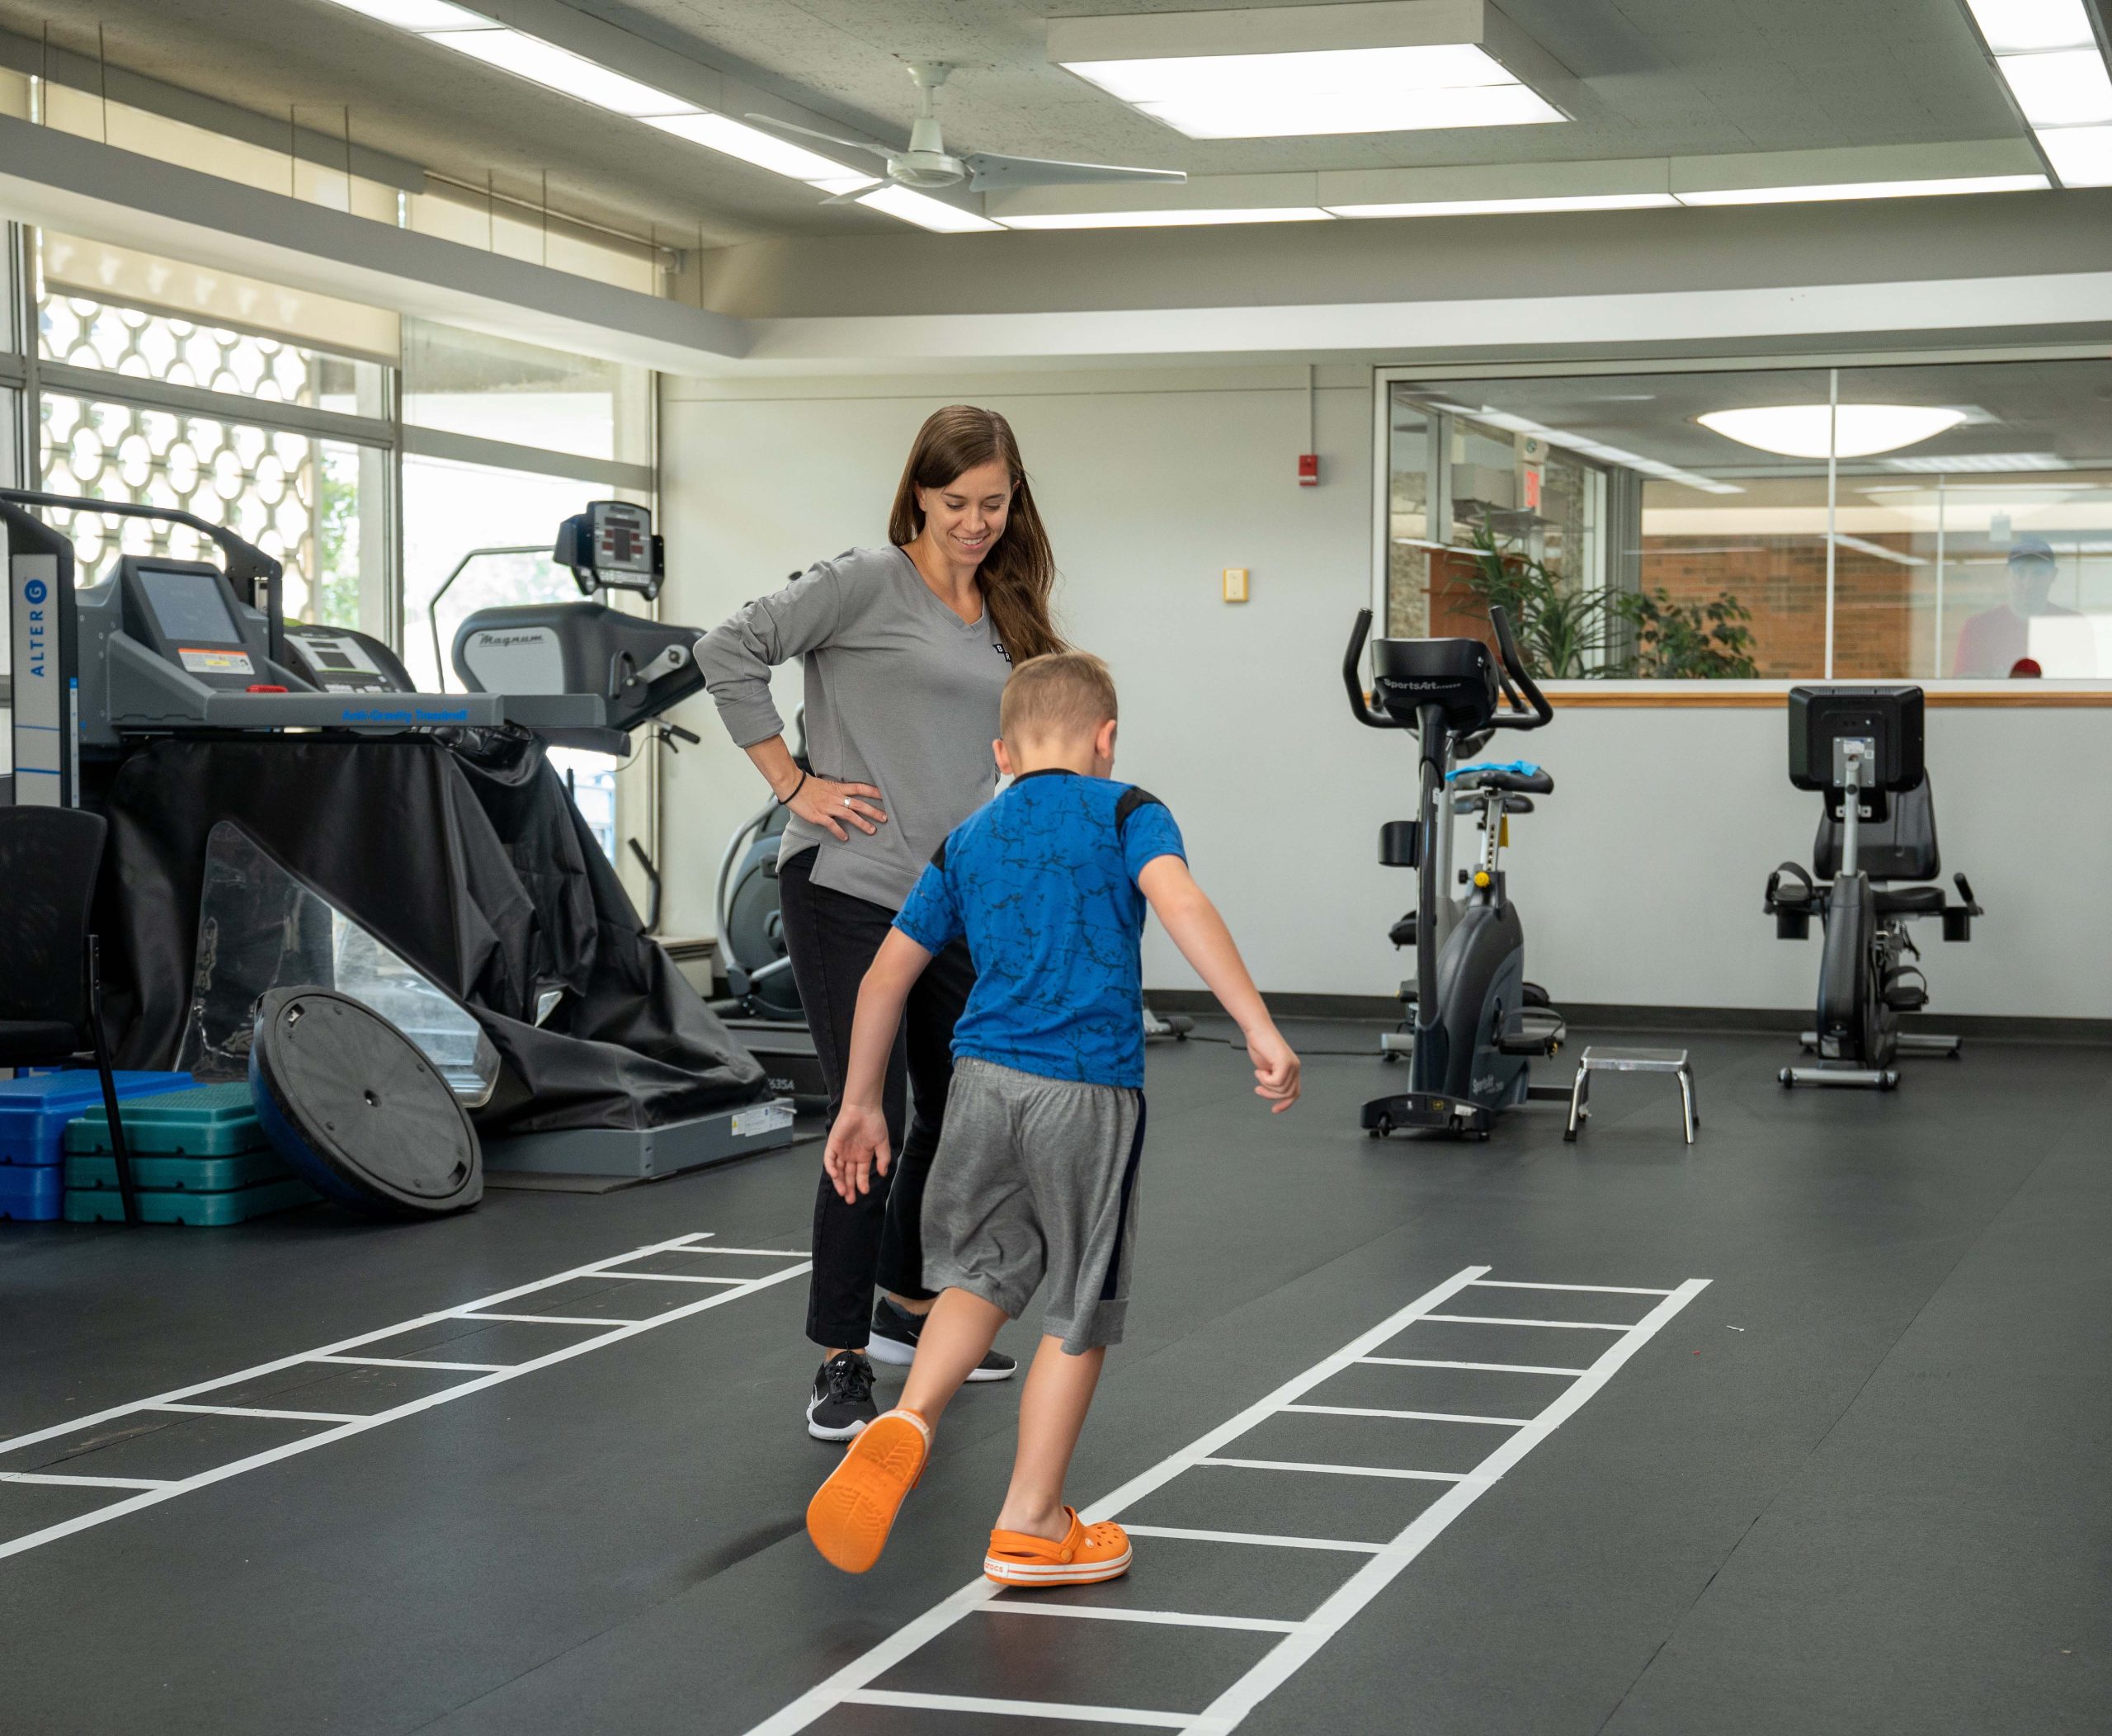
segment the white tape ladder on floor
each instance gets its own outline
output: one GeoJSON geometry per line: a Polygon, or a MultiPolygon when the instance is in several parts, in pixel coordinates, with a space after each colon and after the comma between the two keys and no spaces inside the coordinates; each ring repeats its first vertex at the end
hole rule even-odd
{"type": "MultiPolygon", "coordinates": [[[[998,1599],[1002,1589],[983,1578],[971,1583],[747,1733],[747,1736],[792,1736],[837,1706],[861,1705],[1175,1729],[1208,1736],[1229,1732],[1351,1620],[1455,1520],[1582,1407],[1709,1281],[1691,1278],[1672,1290],[1491,1280],[1487,1266],[1467,1267],[1251,1406],[1083,1511],[1087,1522],[1112,1518],[1177,1477],[1211,1465],[1247,1467],[1284,1473],[1403,1478],[1448,1483],[1446,1491],[1391,1540],[1380,1543],[1133,1524],[1131,1536],[1343,1553],[1366,1557],[1342,1584],[1304,1620],[1280,1620],[998,1599]],[[1278,1643],[1206,1707],[1186,1712],[877,1688],[874,1682],[961,1620],[990,1611],[1278,1633],[1278,1643]],[[1266,1419],[1287,1412],[1388,1416],[1483,1424],[1513,1431],[1489,1455],[1464,1474],[1224,1456],[1222,1451],[1266,1419]],[[1552,1403],[1527,1419],[1412,1411],[1373,1411],[1299,1403],[1313,1388],[1357,1364],[1562,1375],[1572,1383],[1552,1403]],[[1427,1319],[1467,1328],[1534,1326],[1615,1335],[1596,1357],[1572,1366],[1420,1359],[1373,1353],[1411,1324],[1427,1319]],[[1646,1315],[1634,1325],[1436,1312],[1442,1305],[1476,1289],[1657,1297],[1646,1315]]],[[[940,1736],[950,1720],[938,1719],[930,1727],[940,1736]]]]}
{"type": "Polygon", "coordinates": [[[717,1245],[714,1232],[698,1232],[648,1245],[485,1297],[365,1333],[352,1337],[62,1422],[0,1442],[0,1461],[9,1454],[124,1418],[161,1413],[326,1422],[335,1426],[181,1479],[163,1479],[74,1474],[49,1468],[0,1473],[0,1484],[131,1490],[130,1497],[0,1544],[1,1560],[232,1478],[453,1402],[755,1294],[807,1273],[812,1262],[803,1251],[717,1245]],[[308,1364],[445,1370],[478,1376],[382,1411],[359,1413],[194,1402],[199,1395],[308,1364]],[[507,1321],[596,1327],[605,1330],[523,1361],[507,1364],[359,1353],[367,1346],[449,1321],[507,1321]],[[493,1311],[517,1300],[568,1282],[593,1278],[692,1283],[709,1293],[649,1318],[566,1316],[493,1311]],[[649,1257],[684,1253],[777,1262],[747,1277],[627,1271],[626,1264],[649,1257]]]}

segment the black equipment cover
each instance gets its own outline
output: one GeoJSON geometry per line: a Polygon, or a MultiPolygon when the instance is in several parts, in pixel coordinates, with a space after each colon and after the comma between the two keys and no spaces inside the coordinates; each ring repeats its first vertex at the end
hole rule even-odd
{"type": "Polygon", "coordinates": [[[111,847],[97,905],[108,1020],[122,1068],[169,1068],[180,1049],[191,996],[203,866],[212,827],[233,819],[291,872],[456,997],[477,1019],[503,1061],[496,1091],[475,1116],[483,1135],[578,1128],[650,1128],[754,1101],[765,1092],[764,1069],[742,1050],[643,927],[620,882],[534,738],[510,732],[466,732],[450,744],[430,736],[152,740],[130,754],[96,793],[111,824],[111,847]],[[539,1025],[539,1002],[552,989],[563,993],[539,1025]]]}
{"type": "Polygon", "coordinates": [[[475,1205],[484,1193],[481,1147],[464,1106],[422,1051],[397,1026],[358,1001],[326,988],[275,989],[261,997],[249,1059],[250,1088],[261,1126],[278,1154],[326,1196],[356,1209],[415,1216],[449,1214],[475,1205]]]}

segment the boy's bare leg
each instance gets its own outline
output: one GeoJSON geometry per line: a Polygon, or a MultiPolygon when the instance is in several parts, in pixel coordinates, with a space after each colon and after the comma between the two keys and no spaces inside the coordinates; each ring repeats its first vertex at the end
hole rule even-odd
{"type": "Polygon", "coordinates": [[[914,1360],[902,1395],[900,1408],[914,1411],[934,1425],[955,1393],[992,1348],[996,1335],[1009,1318],[1002,1310],[982,1298],[959,1288],[947,1288],[934,1302],[919,1337],[914,1360]]]}
{"type": "Polygon", "coordinates": [[[1098,1347],[1080,1355],[1066,1354],[1059,1337],[1044,1336],[1021,1394],[1015,1469],[1007,1496],[997,1521],[997,1528],[1060,1540],[1068,1530],[1063,1495],[1069,1465],[1100,1376],[1106,1351],[1098,1347]]]}

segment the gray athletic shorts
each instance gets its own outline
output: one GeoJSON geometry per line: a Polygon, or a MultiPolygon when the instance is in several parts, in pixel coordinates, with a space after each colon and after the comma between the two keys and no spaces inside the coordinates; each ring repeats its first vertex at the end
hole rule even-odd
{"type": "Polygon", "coordinates": [[[1044,1330],[1072,1355],[1119,1342],[1122,1336],[1136,1231],[1136,1179],[1145,1123],[1141,1090],[1044,1078],[969,1057],[955,1061],[940,1140],[924,1195],[921,1222],[926,1289],[963,1288],[1016,1319],[1046,1280],[1044,1330]]]}

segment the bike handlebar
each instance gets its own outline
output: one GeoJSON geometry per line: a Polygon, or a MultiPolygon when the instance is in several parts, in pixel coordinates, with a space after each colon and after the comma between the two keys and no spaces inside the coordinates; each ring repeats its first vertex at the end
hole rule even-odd
{"type": "Polygon", "coordinates": [[[1361,662],[1373,618],[1370,608],[1359,611],[1350,642],[1343,659],[1342,673],[1353,715],[1365,726],[1384,729],[1404,727],[1388,715],[1373,710],[1362,682],[1361,662]]]}
{"type": "Polygon", "coordinates": [[[1505,690],[1515,705],[1519,695],[1511,686],[1514,679],[1534,714],[1530,718],[1519,713],[1492,719],[1491,728],[1509,729],[1533,729],[1553,721],[1553,709],[1525,668],[1506,611],[1498,604],[1490,606],[1490,619],[1496,634],[1505,690]]]}

